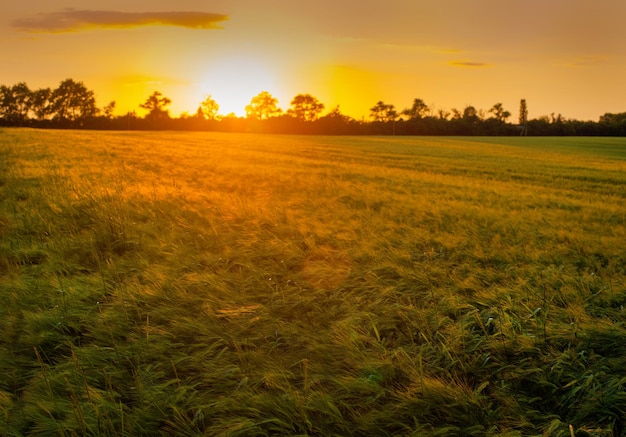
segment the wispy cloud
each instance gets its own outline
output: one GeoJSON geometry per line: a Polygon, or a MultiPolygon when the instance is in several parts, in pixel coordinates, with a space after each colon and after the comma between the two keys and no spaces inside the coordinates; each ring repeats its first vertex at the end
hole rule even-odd
{"type": "Polygon", "coordinates": [[[422,52],[440,54],[444,54],[459,53],[463,51],[455,48],[443,48],[438,46],[430,45],[419,45],[396,43],[382,43],[377,45],[384,49],[388,49],[397,51],[416,52],[422,52]]]}
{"type": "Polygon", "coordinates": [[[468,61],[451,61],[449,64],[453,66],[460,67],[469,67],[473,68],[482,67],[486,67],[490,66],[490,64],[482,62],[468,61]]]}
{"type": "Polygon", "coordinates": [[[439,49],[440,54],[441,53],[448,54],[460,53],[464,51],[465,50],[453,48],[448,48],[446,49],[439,49]]]}
{"type": "Polygon", "coordinates": [[[12,23],[15,28],[21,31],[35,33],[53,33],[74,32],[87,29],[100,28],[127,28],[145,26],[176,26],[194,29],[220,29],[219,23],[228,19],[227,15],[213,13],[193,11],[147,12],[129,12],[98,10],[78,10],[69,8],[58,12],[40,13],[33,17],[18,19],[12,23]]]}
{"type": "Polygon", "coordinates": [[[127,75],[115,78],[117,82],[121,83],[125,87],[135,87],[156,86],[165,84],[169,85],[186,86],[193,84],[189,81],[178,78],[162,76],[156,76],[136,74],[134,75],[127,75]]]}
{"type": "Polygon", "coordinates": [[[565,66],[577,68],[586,67],[592,67],[598,65],[603,64],[609,61],[609,57],[601,55],[591,55],[589,56],[579,56],[574,59],[564,63],[565,66]]]}

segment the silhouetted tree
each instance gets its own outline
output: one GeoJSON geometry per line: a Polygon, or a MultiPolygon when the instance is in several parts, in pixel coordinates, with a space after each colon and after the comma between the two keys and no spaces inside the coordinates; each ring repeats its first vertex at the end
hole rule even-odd
{"type": "Polygon", "coordinates": [[[51,108],[54,115],[54,119],[62,123],[70,122],[76,125],[82,125],[87,118],[95,116],[97,112],[96,102],[93,91],[87,89],[82,82],[77,82],[71,79],[66,79],[60,83],[59,87],[52,91],[51,98],[51,108]]]}
{"type": "Polygon", "coordinates": [[[449,116],[450,118],[451,113],[448,111],[443,109],[439,109],[437,113],[440,120],[447,120],[449,116]]]}
{"type": "Polygon", "coordinates": [[[217,117],[219,109],[218,104],[209,94],[201,103],[198,109],[198,115],[202,112],[202,117],[209,120],[215,120],[217,117]]]}
{"type": "Polygon", "coordinates": [[[370,115],[373,120],[377,122],[388,122],[393,121],[397,119],[398,115],[397,111],[395,109],[394,105],[386,104],[382,101],[378,101],[374,107],[370,108],[370,115]]]}
{"type": "Polygon", "coordinates": [[[23,123],[28,117],[30,111],[31,103],[32,96],[31,91],[28,86],[25,82],[20,82],[12,87],[13,95],[15,99],[15,112],[17,116],[19,123],[23,123]]]}
{"type": "Polygon", "coordinates": [[[140,105],[140,108],[144,109],[149,111],[145,118],[150,121],[166,120],[170,118],[169,112],[166,107],[171,104],[171,100],[167,97],[163,96],[161,92],[155,91],[148,98],[144,103],[140,105]]]}
{"type": "Polygon", "coordinates": [[[466,107],[465,107],[463,111],[462,119],[467,122],[474,123],[478,122],[480,119],[479,112],[474,106],[470,105],[466,107]]]}
{"type": "Polygon", "coordinates": [[[556,113],[551,113],[550,116],[550,123],[552,124],[563,123],[564,119],[564,117],[560,113],[556,115],[554,114],[556,113]]]}
{"type": "Polygon", "coordinates": [[[309,94],[298,94],[291,100],[291,109],[289,109],[288,114],[293,116],[298,119],[304,121],[312,121],[316,120],[321,112],[324,108],[324,104],[320,103],[317,99],[309,94]]]}
{"type": "Polygon", "coordinates": [[[31,109],[38,121],[43,121],[50,115],[52,111],[51,102],[52,92],[50,88],[42,88],[36,90],[32,92],[31,101],[31,109]]]}
{"type": "Polygon", "coordinates": [[[12,94],[11,87],[4,85],[0,85],[0,116],[5,123],[10,124],[10,121],[13,104],[13,98],[12,94]]]}
{"type": "Polygon", "coordinates": [[[283,111],[277,107],[278,100],[267,91],[263,91],[252,98],[249,105],[245,107],[246,116],[252,119],[263,120],[271,118],[278,115],[283,111]]]}
{"type": "Polygon", "coordinates": [[[618,122],[619,123],[626,122],[626,113],[606,113],[599,117],[599,122],[603,124],[610,124],[618,122]]]}
{"type": "Polygon", "coordinates": [[[116,106],[116,102],[112,100],[109,104],[102,108],[101,112],[102,112],[104,118],[109,120],[113,118],[113,110],[114,112],[116,106]]]}
{"type": "Polygon", "coordinates": [[[475,135],[481,133],[481,114],[474,106],[468,105],[461,111],[455,108],[452,109],[452,118],[446,122],[442,133],[453,135],[475,135]]]}
{"type": "Polygon", "coordinates": [[[604,131],[606,135],[620,135],[618,136],[626,135],[626,112],[622,113],[605,113],[599,118],[599,122],[600,128],[604,131]]]}
{"type": "Polygon", "coordinates": [[[488,112],[493,114],[494,118],[498,121],[504,123],[505,123],[507,118],[511,116],[510,112],[505,110],[503,107],[502,103],[496,103],[488,112]]]}
{"type": "Polygon", "coordinates": [[[410,108],[403,110],[402,114],[406,115],[412,120],[425,118],[429,112],[429,108],[422,99],[416,98],[413,102],[412,106],[410,108]]]}
{"type": "Polygon", "coordinates": [[[328,113],[317,120],[317,123],[319,127],[319,133],[328,134],[350,134],[359,133],[361,125],[352,117],[342,114],[339,106],[336,106],[328,113]]]}
{"type": "Polygon", "coordinates": [[[4,86],[0,87],[0,105],[2,118],[9,124],[16,125],[23,125],[28,118],[28,114],[30,111],[30,107],[32,94],[28,86],[25,82],[21,82],[10,87],[4,86]]]}
{"type": "Polygon", "coordinates": [[[526,101],[525,99],[521,99],[520,104],[519,115],[519,119],[520,135],[525,136],[528,132],[528,111],[526,101]]]}

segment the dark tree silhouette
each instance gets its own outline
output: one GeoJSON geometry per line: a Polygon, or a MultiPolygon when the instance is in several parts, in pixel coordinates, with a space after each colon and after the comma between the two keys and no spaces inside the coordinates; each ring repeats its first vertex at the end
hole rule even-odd
{"type": "Polygon", "coordinates": [[[37,120],[42,121],[46,119],[52,112],[51,102],[52,92],[51,88],[42,88],[36,90],[32,92],[31,109],[35,116],[37,120]]]}
{"type": "Polygon", "coordinates": [[[32,95],[28,86],[25,82],[21,82],[10,87],[4,86],[0,86],[0,114],[4,120],[10,124],[17,125],[23,125],[28,118],[28,116],[31,106],[31,99],[32,95]]]}
{"type": "Polygon", "coordinates": [[[59,87],[52,91],[51,98],[51,107],[55,119],[63,124],[69,122],[75,125],[82,125],[85,120],[96,115],[97,111],[96,103],[93,91],[88,90],[82,82],[77,82],[71,79],[67,79],[60,83],[59,87]]]}
{"type": "Polygon", "coordinates": [[[150,121],[159,121],[166,120],[170,118],[169,112],[166,107],[171,104],[171,100],[167,97],[163,96],[161,92],[156,91],[148,97],[148,99],[139,107],[148,111],[148,113],[145,118],[150,121]]]}
{"type": "Polygon", "coordinates": [[[525,99],[521,99],[520,104],[519,115],[519,119],[520,135],[526,136],[528,132],[528,111],[526,101],[525,99]]]}
{"type": "Polygon", "coordinates": [[[450,116],[451,115],[450,111],[448,111],[444,109],[439,109],[437,113],[440,120],[447,120],[450,116]]]}
{"type": "Polygon", "coordinates": [[[324,104],[320,103],[317,99],[309,94],[298,94],[291,100],[291,109],[289,109],[288,114],[293,116],[298,119],[304,121],[312,121],[316,120],[321,112],[324,108],[324,104]]]}
{"type": "Polygon", "coordinates": [[[467,122],[474,123],[478,122],[480,119],[479,112],[474,106],[470,105],[466,107],[463,109],[462,119],[467,122]]]}
{"type": "Polygon", "coordinates": [[[101,112],[104,118],[110,120],[113,118],[113,110],[114,112],[116,106],[116,102],[112,100],[109,104],[102,108],[101,112]]]}
{"type": "Polygon", "coordinates": [[[318,126],[318,133],[335,134],[353,134],[360,133],[362,125],[353,118],[349,116],[342,114],[338,105],[325,115],[319,118],[316,122],[318,126]]]}
{"type": "Polygon", "coordinates": [[[395,109],[394,105],[386,104],[382,101],[378,101],[374,107],[370,108],[370,115],[373,120],[377,122],[388,122],[397,120],[398,114],[395,109]]]}
{"type": "Polygon", "coordinates": [[[208,95],[201,103],[198,109],[198,115],[202,114],[202,118],[210,120],[214,120],[217,118],[219,110],[219,106],[217,102],[213,99],[211,95],[208,95]]]}
{"type": "Polygon", "coordinates": [[[498,121],[504,123],[505,123],[507,119],[511,116],[510,112],[505,110],[503,107],[502,103],[496,103],[488,112],[493,114],[494,118],[498,121]]]}
{"type": "Polygon", "coordinates": [[[401,114],[408,116],[411,120],[421,119],[427,116],[429,111],[429,108],[422,99],[416,98],[413,102],[412,106],[404,110],[401,114]]]}
{"type": "Polygon", "coordinates": [[[280,115],[283,111],[277,106],[279,101],[267,91],[263,91],[252,98],[249,105],[245,106],[245,110],[247,118],[259,120],[265,120],[280,115]]]}
{"type": "Polygon", "coordinates": [[[599,117],[599,123],[600,127],[610,135],[626,135],[626,112],[624,113],[606,113],[599,117]]]}

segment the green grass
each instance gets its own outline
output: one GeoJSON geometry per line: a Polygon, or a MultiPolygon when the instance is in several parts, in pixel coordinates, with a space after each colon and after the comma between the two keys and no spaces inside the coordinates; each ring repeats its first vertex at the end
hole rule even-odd
{"type": "Polygon", "coordinates": [[[626,404],[626,140],[613,138],[509,138],[311,137],[200,133],[0,130],[0,375],[0,435],[197,435],[516,436],[624,435],[626,404]]]}

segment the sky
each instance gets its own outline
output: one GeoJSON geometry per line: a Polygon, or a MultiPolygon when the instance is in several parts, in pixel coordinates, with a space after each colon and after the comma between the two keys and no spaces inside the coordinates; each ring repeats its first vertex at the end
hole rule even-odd
{"type": "Polygon", "coordinates": [[[220,113],[243,115],[246,103],[263,90],[277,97],[280,107],[288,110],[292,97],[303,92],[313,95],[329,110],[339,106],[341,112],[359,119],[369,117],[369,111],[379,100],[400,110],[410,107],[415,98],[420,98],[434,111],[471,106],[487,111],[498,102],[513,114],[509,121],[516,122],[520,100],[526,98],[530,119],[555,113],[571,119],[596,120],[605,112],[626,112],[626,1],[622,0],[385,0],[318,0],[304,3],[291,0],[28,0],[0,0],[0,84],[11,85],[24,81],[33,89],[56,86],[69,77],[95,91],[98,107],[116,101],[116,115],[134,111],[143,116],[140,106],[155,90],[172,99],[171,114],[177,116],[184,112],[195,113],[201,101],[209,95],[220,105],[220,113]]]}

